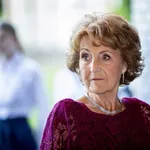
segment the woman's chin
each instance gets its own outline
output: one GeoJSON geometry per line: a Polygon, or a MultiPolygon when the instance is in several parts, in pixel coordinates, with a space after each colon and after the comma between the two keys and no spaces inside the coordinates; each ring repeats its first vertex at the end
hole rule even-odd
{"type": "Polygon", "coordinates": [[[95,89],[91,88],[93,89],[89,89],[89,92],[97,94],[101,94],[106,92],[105,91],[104,89],[94,88],[95,89]]]}

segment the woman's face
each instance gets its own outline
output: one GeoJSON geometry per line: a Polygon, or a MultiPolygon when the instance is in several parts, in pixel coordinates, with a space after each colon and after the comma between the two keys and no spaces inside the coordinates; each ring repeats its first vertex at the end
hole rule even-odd
{"type": "Polygon", "coordinates": [[[0,30],[0,52],[4,53],[5,54],[9,53],[12,48],[13,50],[13,45],[14,41],[12,36],[8,34],[1,29],[0,30]]]}
{"type": "Polygon", "coordinates": [[[92,44],[88,36],[86,36],[81,39],[80,47],[80,51],[79,66],[81,78],[84,85],[87,89],[88,91],[93,93],[100,94],[113,91],[117,91],[118,89],[121,76],[121,74],[125,72],[126,70],[126,66],[122,59],[121,54],[122,53],[118,50],[113,50],[113,49],[102,45],[98,47],[92,45],[92,44]]]}

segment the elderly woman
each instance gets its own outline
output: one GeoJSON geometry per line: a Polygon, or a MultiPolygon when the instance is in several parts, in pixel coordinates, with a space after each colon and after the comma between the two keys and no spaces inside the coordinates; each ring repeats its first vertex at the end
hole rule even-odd
{"type": "Polygon", "coordinates": [[[117,96],[118,89],[120,85],[127,85],[137,77],[141,75],[143,68],[143,62],[140,49],[141,49],[139,36],[135,28],[128,23],[125,19],[115,14],[102,14],[98,13],[96,14],[86,15],[84,19],[79,23],[73,32],[70,42],[70,52],[69,52],[67,65],[70,70],[78,74],[87,90],[87,93],[82,97],[76,101],[70,98],[67,98],[58,102],[54,107],[48,118],[43,137],[40,149],[43,150],[108,150],[150,150],[150,106],[144,102],[136,98],[127,98],[119,99],[117,96]]]}

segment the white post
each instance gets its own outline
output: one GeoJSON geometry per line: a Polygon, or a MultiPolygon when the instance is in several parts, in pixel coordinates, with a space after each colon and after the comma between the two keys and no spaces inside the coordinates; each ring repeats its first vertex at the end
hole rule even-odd
{"type": "Polygon", "coordinates": [[[134,95],[132,96],[135,96],[142,100],[143,100],[150,104],[150,77],[149,79],[150,71],[150,26],[149,28],[150,22],[150,1],[148,0],[142,0],[144,1],[138,0],[132,0],[131,7],[131,12],[132,10],[131,17],[132,23],[135,25],[139,32],[140,37],[141,39],[142,53],[145,58],[145,67],[142,76],[141,76],[132,83],[130,87],[133,92],[134,95]]]}

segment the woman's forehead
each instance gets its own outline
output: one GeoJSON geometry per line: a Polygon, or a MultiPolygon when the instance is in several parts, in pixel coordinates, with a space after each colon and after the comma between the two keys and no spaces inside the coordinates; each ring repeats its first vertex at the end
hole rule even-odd
{"type": "Polygon", "coordinates": [[[80,43],[80,51],[85,50],[86,51],[90,51],[88,52],[92,51],[103,52],[101,51],[105,52],[109,52],[113,54],[114,55],[120,56],[121,55],[121,51],[119,50],[115,50],[112,48],[108,46],[101,44],[98,46],[94,46],[92,43],[92,42],[89,37],[83,37],[80,43]]]}
{"type": "Polygon", "coordinates": [[[92,46],[97,47],[101,47],[101,46],[106,48],[109,49],[113,49],[111,48],[107,45],[103,43],[99,40],[95,39],[93,42],[88,36],[84,36],[84,38],[83,36],[80,42],[80,49],[84,47],[94,47],[92,46]]]}

